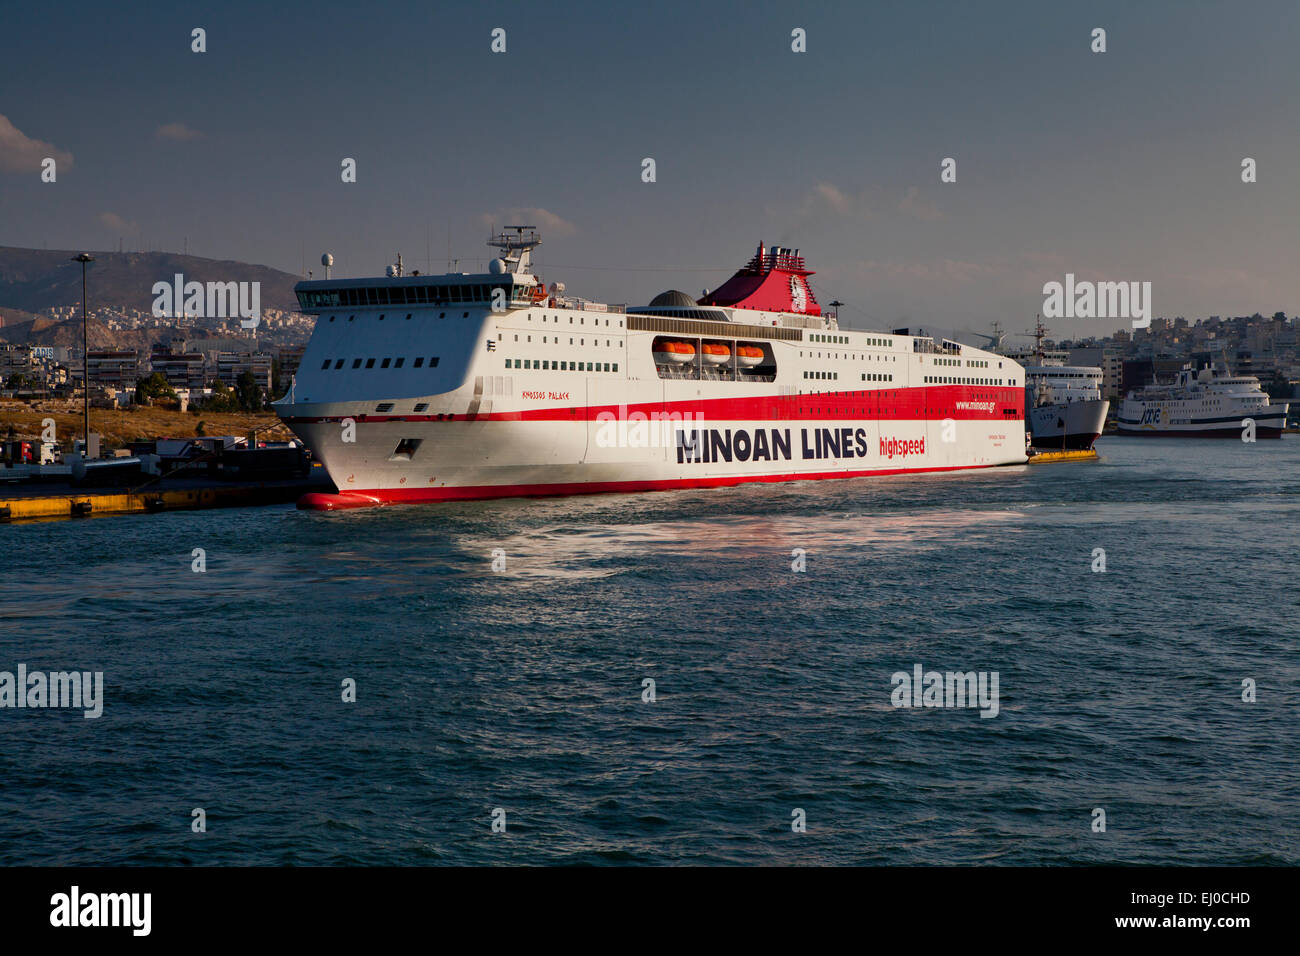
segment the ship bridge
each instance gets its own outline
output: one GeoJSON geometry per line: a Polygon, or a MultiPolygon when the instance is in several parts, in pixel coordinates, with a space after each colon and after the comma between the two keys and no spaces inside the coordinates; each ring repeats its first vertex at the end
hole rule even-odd
{"type": "Polygon", "coordinates": [[[298,282],[294,288],[302,312],[316,314],[331,308],[401,306],[462,306],[491,307],[497,290],[502,290],[499,299],[506,308],[523,308],[536,303],[537,282],[520,282],[518,276],[458,273],[435,276],[416,276],[313,280],[298,282]]]}
{"type": "Polygon", "coordinates": [[[433,276],[405,275],[400,255],[385,277],[313,280],[296,283],[295,290],[301,310],[307,313],[318,313],[333,308],[384,306],[421,306],[442,307],[467,305],[504,311],[536,305],[547,298],[544,283],[531,272],[531,251],[542,242],[533,226],[511,226],[490,237],[487,244],[501,252],[490,262],[488,273],[449,273],[433,276]]]}

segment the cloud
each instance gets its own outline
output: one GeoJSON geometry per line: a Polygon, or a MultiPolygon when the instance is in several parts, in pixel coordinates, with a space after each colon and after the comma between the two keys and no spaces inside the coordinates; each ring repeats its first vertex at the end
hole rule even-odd
{"type": "Polygon", "coordinates": [[[785,225],[780,242],[787,236],[805,232],[808,224],[833,219],[852,221],[866,220],[872,218],[872,205],[866,192],[856,197],[830,182],[818,181],[802,197],[767,205],[766,210],[767,216],[785,225]]]}
{"type": "MultiPolygon", "coordinates": [[[[833,218],[852,222],[873,219],[875,209],[887,209],[894,202],[881,189],[870,187],[855,195],[830,182],[818,181],[798,202],[795,208],[784,211],[774,207],[768,209],[769,215],[782,219],[791,218],[800,225],[810,220],[817,221],[833,218]]],[[[924,198],[917,187],[911,187],[897,204],[898,211],[913,218],[929,221],[943,219],[943,214],[934,203],[924,198]]]]}
{"type": "Polygon", "coordinates": [[[901,212],[921,220],[932,221],[942,219],[943,215],[936,205],[931,201],[921,198],[919,189],[914,186],[909,188],[907,192],[897,205],[901,212]]]}
{"type": "Polygon", "coordinates": [[[852,271],[856,274],[869,280],[889,279],[941,284],[952,283],[965,283],[977,279],[1005,276],[1005,272],[1001,266],[967,260],[942,259],[899,261],[865,261],[856,264],[852,271]]]}
{"type": "Polygon", "coordinates": [[[138,228],[135,222],[126,220],[122,217],[112,212],[104,212],[99,217],[100,223],[111,230],[127,233],[132,233],[136,232],[138,228]]]}
{"type": "Polygon", "coordinates": [[[0,114],[0,171],[24,173],[41,171],[41,161],[47,157],[55,159],[59,173],[73,166],[72,154],[58,149],[49,143],[30,138],[15,127],[6,116],[0,114]]]}
{"type": "Polygon", "coordinates": [[[810,199],[822,201],[832,209],[841,214],[847,214],[852,206],[852,201],[835,185],[828,183],[818,183],[814,188],[813,195],[810,199]]]}
{"type": "Polygon", "coordinates": [[[832,183],[819,181],[801,203],[799,215],[803,217],[821,216],[828,213],[845,218],[867,219],[871,217],[871,207],[866,195],[853,197],[832,183]]]}
{"type": "Polygon", "coordinates": [[[201,139],[203,134],[180,123],[170,123],[160,126],[155,132],[155,138],[179,141],[189,141],[201,139]]]}
{"type": "Polygon", "coordinates": [[[532,207],[514,207],[483,214],[481,218],[484,224],[494,228],[510,225],[532,225],[538,227],[544,236],[565,237],[574,235],[577,231],[576,226],[558,215],[542,208],[532,207]]]}

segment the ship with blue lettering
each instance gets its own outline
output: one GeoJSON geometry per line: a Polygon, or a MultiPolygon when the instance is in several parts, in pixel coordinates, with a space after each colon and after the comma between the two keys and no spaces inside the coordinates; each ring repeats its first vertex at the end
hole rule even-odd
{"type": "Polygon", "coordinates": [[[1288,403],[1274,403],[1263,390],[1257,377],[1231,374],[1225,362],[1219,361],[1195,370],[1188,364],[1168,383],[1155,382],[1129,392],[1121,405],[1118,415],[1119,434],[1157,437],[1177,437],[1280,438],[1286,423],[1288,403]]]}
{"type": "Polygon", "coordinates": [[[729,280],[699,298],[671,289],[641,307],[610,306],[571,295],[561,282],[547,286],[531,265],[540,238],[531,226],[505,229],[488,242],[497,252],[487,273],[406,274],[399,260],[384,277],[304,281],[295,286],[302,310],[319,316],[292,388],[274,407],[326,467],[339,493],[307,495],[301,507],[330,509],[391,503],[669,489],[988,468],[1025,462],[1024,369],[1008,357],[901,329],[888,332],[841,328],[835,313],[822,310],[799,250],[762,246],[729,280]]]}

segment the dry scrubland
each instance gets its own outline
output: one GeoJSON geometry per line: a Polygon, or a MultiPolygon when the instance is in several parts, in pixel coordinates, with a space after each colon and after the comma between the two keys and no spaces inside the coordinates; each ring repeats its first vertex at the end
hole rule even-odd
{"type": "MultiPolygon", "coordinates": [[[[163,437],[195,437],[197,425],[202,421],[206,435],[243,435],[253,428],[277,423],[274,413],[182,413],[175,409],[155,406],[116,410],[90,408],[91,430],[102,434],[101,443],[110,448],[123,447],[130,440],[151,440],[163,437]]],[[[50,401],[29,403],[0,400],[0,437],[8,436],[11,425],[19,437],[36,438],[41,435],[43,418],[53,418],[56,424],[56,434],[65,451],[70,450],[72,438],[81,436],[83,418],[81,404],[76,402],[50,401]]],[[[279,424],[275,428],[258,432],[259,439],[286,440],[292,434],[279,424]]]]}

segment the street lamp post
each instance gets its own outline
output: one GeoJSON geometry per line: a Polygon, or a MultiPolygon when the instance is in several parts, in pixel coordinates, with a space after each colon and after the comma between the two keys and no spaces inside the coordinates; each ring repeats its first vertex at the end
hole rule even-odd
{"type": "Polygon", "coordinates": [[[88,369],[88,329],[86,287],[86,265],[95,259],[91,256],[84,252],[70,260],[80,262],[82,267],[83,302],[83,409],[84,439],[83,456],[89,456],[89,392],[88,369]]]}

